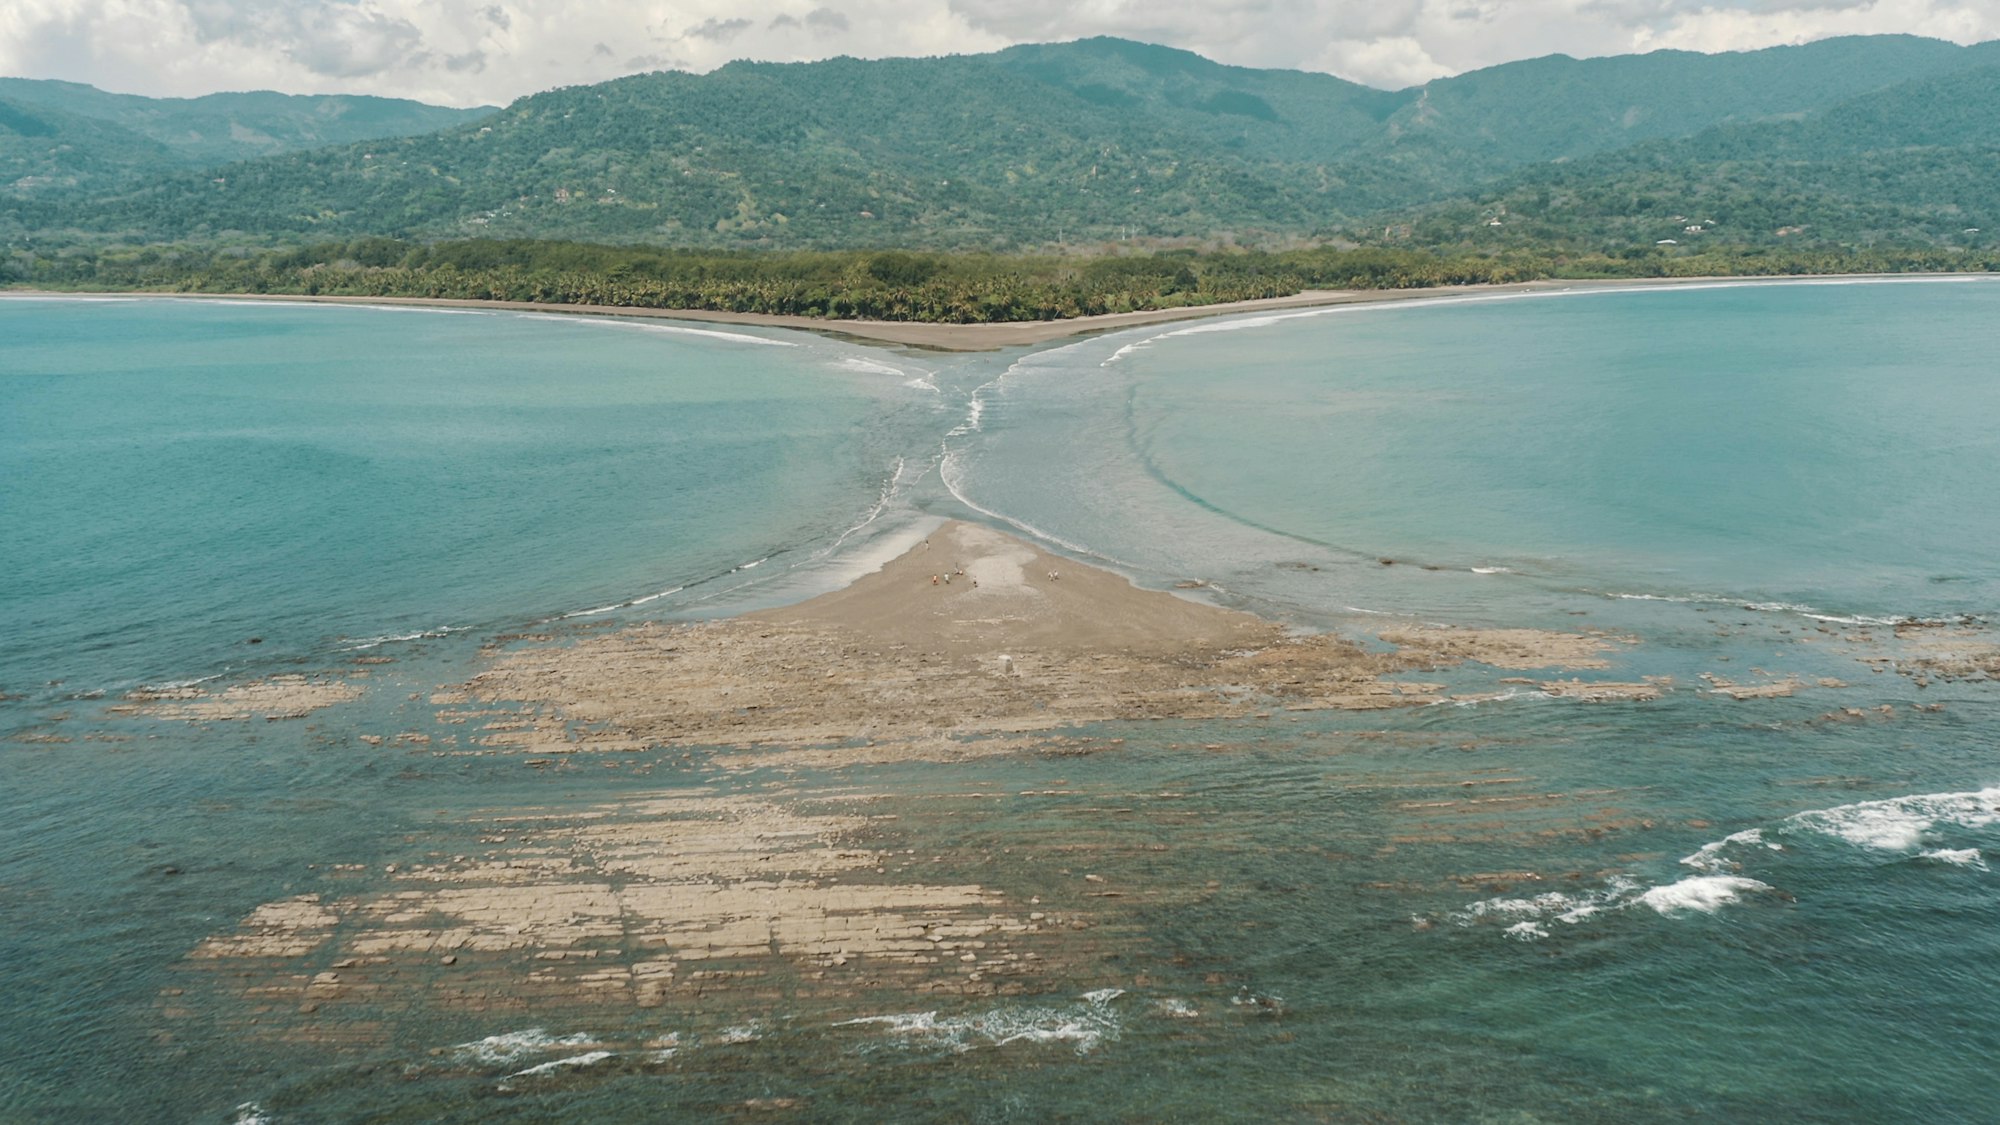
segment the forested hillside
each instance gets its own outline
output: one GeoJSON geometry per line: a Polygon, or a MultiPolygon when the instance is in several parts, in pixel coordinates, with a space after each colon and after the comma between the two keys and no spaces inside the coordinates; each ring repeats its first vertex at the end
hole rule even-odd
{"type": "Polygon", "coordinates": [[[77,83],[0,78],[0,196],[112,191],[178,169],[196,169],[303,149],[370,139],[426,133],[488,115],[492,109],[458,110],[404,100],[355,96],[295,96],[267,92],[215,94],[193,99],[155,98],[115,94],[77,83]]]}
{"type": "MultiPolygon", "coordinates": [[[[1713,57],[1681,52],[1591,60],[1531,59],[1389,93],[1320,74],[1227,67],[1182,51],[1111,39],[1019,47],[985,56],[782,64],[736,63],[704,76],[666,71],[531,95],[487,118],[416,136],[327,147],[173,174],[102,192],[37,193],[0,218],[0,236],[90,242],[230,241],[266,245],[360,236],[549,238],[691,247],[779,249],[862,247],[1005,250],[1188,244],[1266,246],[1387,241],[1475,248],[1549,240],[1599,253],[1653,247],[1712,217],[1711,238],[1770,239],[1792,226],[1825,243],[1953,245],[1997,180],[1981,140],[1996,118],[1990,76],[2000,48],[1876,36],[1713,57]]],[[[154,138],[127,128],[135,153],[154,138]]],[[[101,157],[107,179],[129,166],[101,157]]]]}
{"type": "Polygon", "coordinates": [[[1581,250],[1731,244],[1992,246],[2000,229],[2000,65],[1894,85],[1801,117],[1779,121],[1719,126],[1683,139],[1656,141],[1586,159],[1525,169],[1471,198],[1418,212],[1402,237],[1427,246],[1490,247],[1565,246],[1581,250]]]}

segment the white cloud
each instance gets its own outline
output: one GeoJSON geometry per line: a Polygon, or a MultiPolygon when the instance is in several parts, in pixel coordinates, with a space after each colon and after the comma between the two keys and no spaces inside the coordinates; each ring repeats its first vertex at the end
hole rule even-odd
{"type": "Polygon", "coordinates": [[[987,51],[1015,43],[1108,34],[1183,47],[1228,63],[1325,71],[1391,88],[1518,58],[1558,52],[1582,56],[1673,48],[1713,51],[1795,43],[1836,34],[1911,33],[1969,42],[2000,37],[2000,0],[1150,0],[762,0],[613,0],[588,7],[563,0],[3,0],[0,4],[0,73],[75,80],[137,93],[191,95],[222,88],[375,93],[460,105],[504,101],[536,90],[663,66],[705,71],[738,57],[784,60],[987,51]]]}
{"type": "Polygon", "coordinates": [[[1729,50],[1734,43],[1795,44],[1836,35],[1876,34],[1893,31],[1966,42],[1984,41],[2000,33],[2000,5],[1947,6],[1915,0],[1853,0],[1839,3],[1774,5],[1737,9],[1711,5],[1679,13],[1634,37],[1635,50],[1674,48],[1704,51],[1729,50]]]}

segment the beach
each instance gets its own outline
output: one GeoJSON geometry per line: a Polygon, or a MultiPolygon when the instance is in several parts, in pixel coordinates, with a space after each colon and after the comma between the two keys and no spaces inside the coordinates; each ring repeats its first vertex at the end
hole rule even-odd
{"type": "Polygon", "coordinates": [[[1719,277],[1541,280],[1509,284],[1480,284],[1411,289],[1309,290],[1289,296],[1043,321],[970,324],[852,320],[694,309],[665,309],[530,302],[324,295],[187,293],[65,294],[73,296],[141,296],[195,300],[210,299],[495,310],[625,318],[674,320],[801,330],[867,343],[944,352],[976,352],[1037,345],[1053,341],[1151,325],[1222,316],[1339,306],[1582,290],[1814,280],[1865,280],[1907,275],[1844,275],[1837,277],[1719,277]]]}

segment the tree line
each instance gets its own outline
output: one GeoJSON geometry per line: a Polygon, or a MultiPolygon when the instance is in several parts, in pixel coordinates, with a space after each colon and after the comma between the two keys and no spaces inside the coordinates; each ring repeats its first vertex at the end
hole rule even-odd
{"type": "Polygon", "coordinates": [[[778,314],[819,318],[971,323],[1046,320],[1284,296],[1310,289],[1398,289],[1559,279],[1984,271],[2000,268],[2000,250],[1723,247],[1698,251],[1645,246],[1609,253],[1522,248],[1483,253],[1371,247],[1044,256],[899,251],[741,252],[674,250],[555,241],[478,239],[425,243],[383,238],[362,238],[267,250],[192,245],[21,251],[0,262],[0,282],[49,289],[435,298],[778,314]]]}

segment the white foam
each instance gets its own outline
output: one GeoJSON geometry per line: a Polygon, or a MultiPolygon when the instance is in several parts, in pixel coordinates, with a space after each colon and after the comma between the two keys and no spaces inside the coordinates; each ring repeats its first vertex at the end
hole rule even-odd
{"type": "Polygon", "coordinates": [[[1737,865],[1720,854],[1731,846],[1761,845],[1771,850],[1782,850],[1781,845],[1765,841],[1760,829],[1753,828],[1733,834],[1721,840],[1705,844],[1694,853],[1681,859],[1679,863],[1706,872],[1714,872],[1726,869],[1732,869],[1737,865]]]}
{"type": "Polygon", "coordinates": [[[847,357],[837,361],[837,366],[845,370],[868,374],[875,374],[901,377],[907,374],[903,369],[859,357],[847,357]]]}
{"type": "Polygon", "coordinates": [[[1830,835],[1857,846],[1879,851],[1908,852],[1920,847],[1926,835],[1944,824],[1964,828],[1984,828],[2000,822],[2000,786],[1977,791],[1925,794],[1859,803],[1797,813],[1782,822],[1784,828],[1830,835]]]}
{"type": "Polygon", "coordinates": [[[1176,998],[1164,998],[1156,1001],[1155,1008],[1163,1017],[1175,1019],[1197,1019],[1200,1014],[1199,1009],[1190,1002],[1176,998]]]}
{"type": "Polygon", "coordinates": [[[1886,615],[1836,614],[1806,604],[1777,601],[1751,601],[1708,593],[1684,595],[1669,595],[1645,593],[1609,592],[1602,595],[1617,600],[1649,601],[1679,604],[1695,604],[1739,608],[1753,612],[1794,615],[1826,623],[1861,626],[1890,626],[1946,623],[1941,620],[1908,615],[1886,615]]]}
{"type": "Polygon", "coordinates": [[[1478,902],[1448,917],[1458,925],[1471,925],[1487,919],[1516,921],[1508,929],[1517,929],[1520,922],[1556,921],[1568,925],[1573,925],[1613,907],[1624,905],[1638,884],[1625,876],[1614,877],[1601,891],[1577,893],[1549,892],[1526,898],[1502,898],[1478,902]]]}
{"type": "Polygon", "coordinates": [[[1500,566],[1491,566],[1485,567],[1475,566],[1470,568],[1472,573],[1483,575],[1500,574],[1512,573],[1511,568],[1500,566]]]}
{"type": "Polygon", "coordinates": [[[213,675],[180,681],[167,681],[155,684],[141,685],[139,690],[143,692],[159,692],[183,690],[220,679],[225,673],[217,673],[213,675]]]}
{"type": "Polygon", "coordinates": [[[906,468],[906,459],[898,456],[892,473],[880,490],[876,504],[869,510],[859,522],[842,532],[826,550],[820,553],[822,557],[836,549],[850,537],[876,521],[888,507],[896,494],[906,468]]]}
{"type": "Polygon", "coordinates": [[[1920,858],[1959,866],[1971,867],[1981,870],[1990,869],[1978,847],[1964,849],[1932,849],[1921,853],[1920,858]]]}
{"type": "Polygon", "coordinates": [[[722,1030],[718,1036],[724,1044],[742,1044],[756,1041],[762,1037],[762,1025],[754,1021],[749,1024],[729,1027],[722,1030]]]}
{"type": "Polygon", "coordinates": [[[1646,888],[1629,876],[1614,876],[1601,891],[1573,893],[1549,892],[1531,897],[1484,900],[1447,916],[1447,920],[1463,927],[1490,921],[1506,923],[1502,932],[1512,940],[1533,941],[1549,937],[1551,922],[1572,926],[1599,915],[1644,906],[1669,917],[1686,911],[1712,912],[1750,892],[1772,890],[1766,883],[1734,875],[1702,874],[1665,885],[1646,888]]]}
{"type": "Polygon", "coordinates": [[[561,615],[557,620],[562,620],[603,614],[644,605],[684,590],[685,586],[675,586],[668,589],[624,602],[580,611],[575,611],[561,615]]]}
{"type": "Polygon", "coordinates": [[[1128,355],[1145,348],[1150,344],[1151,340],[1144,340],[1120,347],[1117,351],[1100,363],[1100,367],[1107,368],[1123,359],[1128,355]]]}
{"type": "Polygon", "coordinates": [[[420,306],[364,304],[346,306],[374,311],[408,313],[421,313],[433,315],[484,316],[493,315],[493,310],[487,310],[434,306],[420,306]]]}
{"type": "Polygon", "coordinates": [[[980,393],[985,387],[978,388],[968,402],[967,412],[962,422],[946,434],[947,438],[958,437],[981,430],[985,403],[980,393]]]}
{"type": "Polygon", "coordinates": [[[1282,1011],[1284,1007],[1283,997],[1273,994],[1260,995],[1252,992],[1244,985],[1231,1000],[1232,1007],[1253,1007],[1269,1011],[1282,1011]]]}
{"type": "Polygon", "coordinates": [[[507,1077],[514,1078],[550,1073],[562,1069],[571,1069],[591,1066],[614,1056],[614,1051],[598,1050],[535,1065],[513,1073],[507,1077]]]}
{"type": "Polygon", "coordinates": [[[236,1107],[237,1116],[232,1120],[232,1125],[272,1125],[274,1119],[264,1111],[257,1102],[245,1102],[236,1107]]]}
{"type": "Polygon", "coordinates": [[[1163,333],[1142,343],[1150,343],[1154,340],[1176,338],[1265,327],[1292,320],[1311,318],[1349,310],[1337,306],[1323,309],[1311,309],[1298,312],[1231,317],[1163,333]]]}
{"type": "Polygon", "coordinates": [[[640,320],[589,314],[581,310],[577,313],[522,313],[517,315],[525,319],[550,320],[574,324],[644,331],[663,334],[691,336],[744,344],[785,347],[797,347],[796,342],[737,332],[672,324],[663,324],[640,320]]]}
{"type": "Polygon", "coordinates": [[[938,463],[940,481],[953,496],[966,507],[1015,528],[1036,539],[1055,544],[1077,554],[1097,557],[1118,566],[1128,565],[1028,523],[1003,514],[972,501],[962,489],[963,476],[955,454],[947,451],[938,463]]]}
{"type": "Polygon", "coordinates": [[[1665,916],[1691,910],[1712,914],[1723,906],[1736,901],[1744,894],[1772,889],[1769,885],[1753,879],[1730,875],[1694,875],[1675,883],[1650,889],[1640,895],[1638,901],[1665,916]]]}
{"type": "Polygon", "coordinates": [[[1909,617],[1892,617],[1857,615],[1844,615],[1801,611],[1801,615],[1810,619],[1837,624],[1877,626],[1889,626],[1934,623],[1925,620],[1909,617]]]}
{"type": "Polygon", "coordinates": [[[1109,1004],[1124,992],[1119,989],[1104,989],[1085,994],[1083,1003],[1062,1008],[1036,1007],[991,1010],[973,1015],[941,1018],[936,1011],[865,1017],[839,1022],[836,1027],[878,1026],[888,1034],[963,1054],[983,1046],[998,1048],[1017,1043],[1068,1043],[1078,1055],[1086,1055],[1103,1042],[1117,1039],[1122,1026],[1109,1004]]]}
{"type": "Polygon", "coordinates": [[[1766,602],[1756,603],[1745,603],[1744,608],[1761,612],[1788,613],[1795,613],[1809,615],[1819,612],[1814,607],[1795,603],[1777,602],[1766,602]]]}
{"type": "Polygon", "coordinates": [[[1556,698],[1552,694],[1539,690],[1527,690],[1511,688],[1503,692],[1459,698],[1448,697],[1437,700],[1428,706],[1474,707],[1485,704],[1507,702],[1525,698],[1544,700],[1556,698]]]}
{"type": "Polygon", "coordinates": [[[508,1064],[530,1056],[566,1048],[594,1046],[597,1038],[585,1032],[561,1037],[550,1035],[545,1029],[537,1027],[487,1037],[483,1039],[453,1046],[450,1050],[456,1061],[491,1064],[508,1064]]]}
{"type": "MultiPolygon", "coordinates": [[[[963,421],[946,435],[947,439],[960,436],[981,430],[987,392],[996,390],[1007,380],[1008,376],[1023,368],[1030,357],[1025,357],[1011,364],[998,375],[974,388],[968,400],[967,411],[963,421]]],[[[1043,353],[1045,357],[1056,353],[1043,353]]]]}
{"type": "Polygon", "coordinates": [[[417,640],[442,638],[456,631],[462,631],[461,627],[442,626],[435,629],[397,635],[386,635],[360,639],[342,647],[344,651],[360,651],[374,648],[385,644],[409,642],[417,640]]]}

